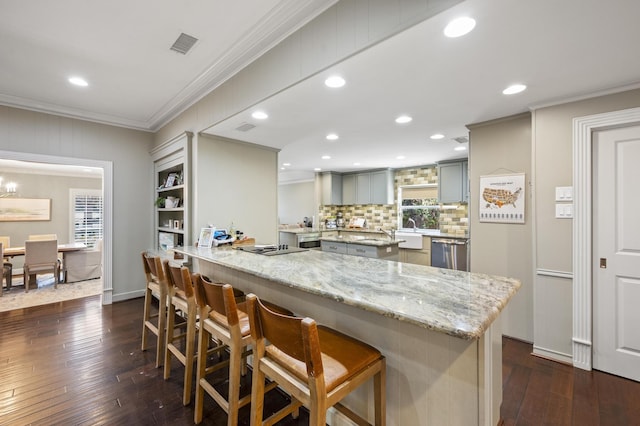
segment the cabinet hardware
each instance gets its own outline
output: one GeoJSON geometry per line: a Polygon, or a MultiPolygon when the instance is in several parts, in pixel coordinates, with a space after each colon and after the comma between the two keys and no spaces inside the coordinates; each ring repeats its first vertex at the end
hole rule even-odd
{"type": "Polygon", "coordinates": [[[600,258],[600,268],[605,269],[607,268],[607,259],[605,258],[600,258]]]}

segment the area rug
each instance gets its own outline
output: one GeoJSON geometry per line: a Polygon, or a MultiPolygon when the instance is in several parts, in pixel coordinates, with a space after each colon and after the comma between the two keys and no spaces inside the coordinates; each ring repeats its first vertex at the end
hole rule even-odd
{"type": "Polygon", "coordinates": [[[29,292],[25,292],[21,280],[18,286],[14,284],[10,291],[5,290],[0,298],[0,312],[47,304],[101,294],[103,286],[102,278],[71,283],[59,283],[57,289],[54,288],[53,277],[48,279],[45,275],[44,279],[38,278],[38,289],[29,289],[29,292]]]}

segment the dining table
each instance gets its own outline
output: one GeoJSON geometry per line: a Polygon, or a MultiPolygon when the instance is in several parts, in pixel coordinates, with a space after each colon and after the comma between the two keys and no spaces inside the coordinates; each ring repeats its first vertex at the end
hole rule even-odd
{"type": "MultiPolygon", "coordinates": [[[[58,244],[58,252],[63,254],[63,265],[64,263],[64,257],[65,253],[73,252],[87,249],[89,247],[84,243],[75,242],[73,243],[58,244]]],[[[25,256],[25,246],[17,246],[15,247],[8,247],[3,250],[3,256],[6,258],[12,258],[18,256],[25,256]]],[[[11,282],[10,280],[8,285],[7,290],[11,290],[11,282]]],[[[36,282],[35,279],[30,279],[29,282],[36,282]]]]}

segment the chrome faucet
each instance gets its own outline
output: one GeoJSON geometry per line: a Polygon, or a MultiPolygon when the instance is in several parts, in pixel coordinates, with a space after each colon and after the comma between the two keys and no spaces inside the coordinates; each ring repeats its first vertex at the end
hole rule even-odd
{"type": "Polygon", "coordinates": [[[391,240],[395,240],[395,229],[392,228],[390,231],[387,231],[382,228],[378,228],[378,230],[382,232],[388,236],[391,240]]]}
{"type": "Polygon", "coordinates": [[[410,224],[414,225],[412,227],[414,231],[417,229],[416,223],[414,219],[410,218],[408,218],[407,220],[410,224]]]}

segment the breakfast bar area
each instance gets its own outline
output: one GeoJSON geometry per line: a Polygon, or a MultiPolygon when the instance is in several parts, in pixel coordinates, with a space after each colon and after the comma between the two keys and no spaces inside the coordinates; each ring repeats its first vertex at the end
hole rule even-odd
{"type": "MultiPolygon", "coordinates": [[[[323,324],[359,339],[379,349],[387,359],[386,413],[388,425],[420,425],[435,424],[458,425],[495,425],[499,423],[502,397],[502,349],[500,323],[500,313],[520,287],[519,280],[361,257],[340,255],[313,250],[266,256],[229,248],[217,249],[186,247],[173,249],[178,253],[188,256],[193,260],[193,269],[215,281],[228,283],[246,293],[251,292],[292,310],[297,315],[310,317],[323,324]]],[[[346,406],[371,421],[374,413],[370,386],[363,385],[343,401],[346,406]]],[[[353,424],[347,419],[331,411],[326,420],[331,425],[353,424]]]]}

